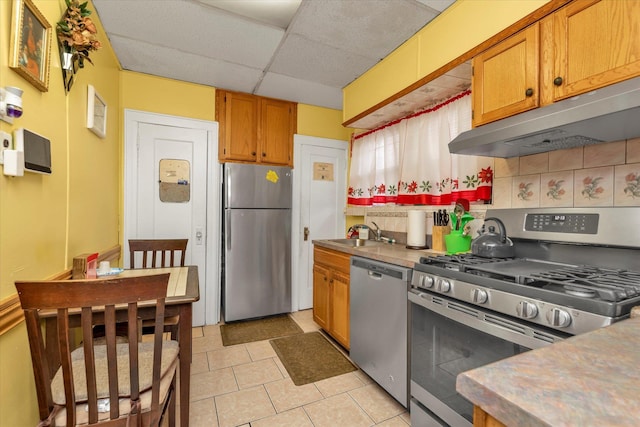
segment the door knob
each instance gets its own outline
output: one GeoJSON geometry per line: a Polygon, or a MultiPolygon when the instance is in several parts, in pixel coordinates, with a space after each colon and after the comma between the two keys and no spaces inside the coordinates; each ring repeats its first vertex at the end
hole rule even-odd
{"type": "Polygon", "coordinates": [[[303,230],[304,237],[304,241],[307,241],[308,240],[309,232],[309,227],[304,227],[304,232],[303,230]]]}

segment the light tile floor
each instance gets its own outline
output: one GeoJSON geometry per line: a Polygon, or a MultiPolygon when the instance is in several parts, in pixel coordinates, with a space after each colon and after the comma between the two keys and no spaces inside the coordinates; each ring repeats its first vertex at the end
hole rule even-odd
{"type": "MultiPolygon", "coordinates": [[[[360,370],[302,386],[294,385],[268,340],[226,347],[222,345],[219,325],[193,328],[193,356],[191,386],[190,425],[194,427],[273,427],[277,426],[314,427],[332,427],[336,426],[353,427],[365,426],[406,427],[410,424],[410,417],[406,410],[360,370]]],[[[312,310],[306,310],[290,314],[305,333],[320,329],[312,319],[312,310]]]]}

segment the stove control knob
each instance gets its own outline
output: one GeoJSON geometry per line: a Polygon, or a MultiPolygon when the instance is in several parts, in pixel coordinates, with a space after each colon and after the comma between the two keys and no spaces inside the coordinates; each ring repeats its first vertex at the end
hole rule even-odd
{"type": "Polygon", "coordinates": [[[438,292],[445,293],[449,292],[451,288],[450,282],[448,280],[444,279],[438,279],[436,283],[436,289],[438,292]]]}
{"type": "Polygon", "coordinates": [[[536,317],[538,313],[538,308],[534,303],[527,301],[520,301],[516,307],[516,311],[519,317],[526,319],[532,319],[536,317]]]}
{"type": "Polygon", "coordinates": [[[419,280],[419,286],[426,288],[430,288],[433,287],[433,281],[434,283],[433,277],[426,275],[421,275],[420,279],[419,280]]]}
{"type": "Polygon", "coordinates": [[[566,311],[558,308],[554,308],[547,312],[546,317],[549,324],[554,327],[566,327],[570,325],[572,320],[570,314],[566,311]]]}
{"type": "Polygon", "coordinates": [[[471,301],[474,303],[478,304],[482,304],[486,303],[488,299],[488,295],[486,290],[481,289],[477,288],[475,288],[471,290],[471,301]]]}

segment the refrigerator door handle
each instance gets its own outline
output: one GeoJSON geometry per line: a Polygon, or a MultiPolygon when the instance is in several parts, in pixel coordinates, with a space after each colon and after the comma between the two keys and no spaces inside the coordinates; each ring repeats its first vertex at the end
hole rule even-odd
{"type": "Polygon", "coordinates": [[[231,173],[230,168],[225,167],[224,169],[225,179],[224,183],[225,181],[226,190],[224,195],[225,203],[225,207],[229,208],[230,206],[231,194],[231,176],[230,178],[231,173]]]}
{"type": "Polygon", "coordinates": [[[226,243],[227,249],[227,250],[231,250],[231,210],[226,208],[225,213],[225,217],[226,215],[225,222],[225,226],[226,228],[225,233],[227,241],[226,243]]]}

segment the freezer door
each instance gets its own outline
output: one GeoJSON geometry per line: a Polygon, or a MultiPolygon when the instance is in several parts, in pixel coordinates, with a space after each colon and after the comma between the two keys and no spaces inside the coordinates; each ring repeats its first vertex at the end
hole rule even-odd
{"type": "Polygon", "coordinates": [[[225,321],[231,321],[291,312],[291,210],[239,209],[227,209],[225,213],[226,217],[225,250],[225,282],[224,315],[225,321]]]}
{"type": "Polygon", "coordinates": [[[292,205],[292,171],[289,167],[267,166],[246,164],[226,163],[224,180],[225,186],[225,207],[236,209],[252,208],[279,209],[290,209],[292,205]]]}

